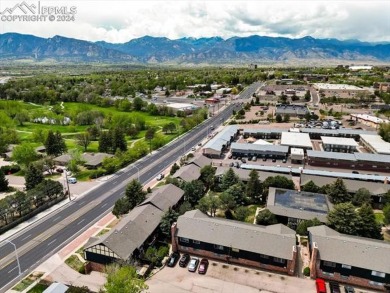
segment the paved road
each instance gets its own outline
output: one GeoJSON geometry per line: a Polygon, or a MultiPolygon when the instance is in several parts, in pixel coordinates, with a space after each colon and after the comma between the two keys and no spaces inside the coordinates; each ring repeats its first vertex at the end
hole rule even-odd
{"type": "MultiPolygon", "coordinates": [[[[105,215],[110,212],[116,200],[123,196],[125,187],[130,180],[139,176],[140,183],[144,184],[152,179],[175,161],[182,155],[200,142],[207,134],[210,125],[218,126],[230,117],[233,109],[239,109],[239,104],[230,104],[225,109],[202,124],[193,129],[177,140],[161,148],[157,153],[147,156],[117,173],[109,180],[76,201],[72,201],[60,209],[37,222],[8,239],[16,245],[22,274],[20,277],[13,245],[5,241],[0,244],[0,292],[4,292],[15,284],[21,277],[25,276],[41,263],[59,250],[105,215]]],[[[256,82],[242,92],[238,101],[249,98],[261,84],[256,82]]]]}

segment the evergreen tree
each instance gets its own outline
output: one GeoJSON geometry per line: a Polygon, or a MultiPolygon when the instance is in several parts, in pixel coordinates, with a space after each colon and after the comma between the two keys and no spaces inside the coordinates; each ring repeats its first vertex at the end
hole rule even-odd
{"type": "Polygon", "coordinates": [[[42,171],[33,164],[30,164],[27,168],[25,175],[25,182],[26,190],[28,190],[32,189],[42,182],[44,179],[44,177],[42,171]]]}
{"type": "Polygon", "coordinates": [[[205,165],[200,171],[200,179],[205,185],[207,189],[211,188],[214,182],[214,178],[216,170],[215,168],[210,165],[205,165]]]}
{"type": "Polygon", "coordinates": [[[205,187],[203,183],[199,180],[193,180],[193,181],[185,183],[183,190],[184,190],[184,198],[194,207],[203,196],[205,191],[205,187]]]}
{"type": "Polygon", "coordinates": [[[9,186],[8,185],[8,181],[5,176],[5,174],[1,168],[0,169],[0,192],[3,192],[8,191],[9,186]]]}
{"type": "Polygon", "coordinates": [[[222,177],[221,183],[220,185],[220,189],[223,191],[227,190],[229,187],[239,182],[239,177],[237,176],[232,168],[229,168],[224,174],[222,177]]]}
{"type": "Polygon", "coordinates": [[[126,141],[124,132],[118,127],[117,127],[112,130],[112,147],[114,154],[118,148],[119,150],[123,151],[126,151],[127,149],[127,143],[126,141]]]}
{"type": "Polygon", "coordinates": [[[355,211],[355,207],[349,202],[345,203],[340,203],[335,205],[332,211],[330,211],[327,217],[328,221],[327,225],[341,233],[352,235],[357,235],[358,227],[358,219],[357,215],[355,211]]]}
{"type": "Polygon", "coordinates": [[[357,192],[353,195],[352,199],[352,203],[356,206],[362,206],[362,205],[367,203],[368,205],[371,201],[371,193],[365,188],[361,188],[357,190],[357,192]]]}
{"type": "Polygon", "coordinates": [[[335,182],[331,184],[329,189],[328,190],[328,194],[330,201],[334,204],[344,203],[347,202],[351,201],[352,197],[348,192],[344,183],[342,179],[341,178],[337,178],[335,182]]]}
{"type": "Polygon", "coordinates": [[[237,207],[234,213],[235,218],[238,222],[239,221],[245,222],[246,218],[249,216],[250,212],[248,208],[244,206],[241,206],[237,207]]]}
{"type": "Polygon", "coordinates": [[[129,209],[131,210],[132,209],[145,200],[146,194],[141,183],[137,180],[133,179],[126,187],[125,196],[129,204],[129,209]]]}
{"type": "Polygon", "coordinates": [[[262,185],[259,179],[258,172],[255,170],[251,170],[251,172],[249,174],[249,179],[246,186],[246,194],[250,199],[251,197],[252,202],[258,202],[261,197],[262,193],[262,185]]]}
{"type": "Polygon", "coordinates": [[[357,235],[364,237],[372,238],[377,239],[382,239],[381,231],[381,227],[380,226],[376,221],[375,216],[373,210],[369,204],[365,203],[358,211],[357,214],[359,223],[358,224],[357,235]]]}
{"type": "Polygon", "coordinates": [[[306,235],[307,237],[308,233],[307,228],[315,226],[319,226],[323,224],[316,218],[308,220],[302,220],[298,225],[296,231],[296,233],[302,236],[306,235]]]}
{"type": "Polygon", "coordinates": [[[176,222],[180,214],[170,208],[169,209],[163,216],[161,220],[160,227],[162,234],[169,238],[171,237],[171,227],[174,222],[176,222]]]}
{"type": "Polygon", "coordinates": [[[61,134],[58,130],[55,134],[54,132],[50,130],[47,135],[47,137],[44,145],[45,145],[47,155],[51,155],[56,156],[60,155],[65,152],[66,152],[67,148],[64,140],[61,134]]]}
{"type": "Polygon", "coordinates": [[[176,161],[172,166],[170,171],[170,175],[174,175],[177,170],[181,168],[177,165],[176,161]]]}
{"type": "Polygon", "coordinates": [[[318,187],[311,179],[310,181],[306,183],[306,184],[302,186],[301,190],[307,192],[317,193],[320,192],[320,187],[318,187]]]}
{"type": "Polygon", "coordinates": [[[99,144],[98,148],[99,152],[108,153],[112,153],[112,136],[111,132],[105,131],[103,132],[101,132],[99,139],[99,144]]]}
{"type": "Polygon", "coordinates": [[[224,193],[229,194],[233,197],[236,204],[237,205],[244,205],[245,203],[245,186],[241,183],[243,182],[240,182],[230,186],[227,190],[224,191],[224,193]]]}

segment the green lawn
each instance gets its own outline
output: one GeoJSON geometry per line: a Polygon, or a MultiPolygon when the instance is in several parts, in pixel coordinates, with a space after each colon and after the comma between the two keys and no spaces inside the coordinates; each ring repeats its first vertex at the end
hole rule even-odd
{"type": "Polygon", "coordinates": [[[383,212],[381,212],[373,214],[375,215],[376,222],[381,225],[384,223],[384,217],[383,212]]]}
{"type": "Polygon", "coordinates": [[[48,285],[39,283],[38,284],[33,287],[33,288],[26,292],[29,293],[41,293],[46,289],[48,288],[48,285]]]}
{"type": "Polygon", "coordinates": [[[80,260],[76,255],[71,255],[67,260],[66,258],[65,263],[70,267],[76,271],[79,271],[80,267],[84,266],[83,265],[83,264],[80,260]]]}

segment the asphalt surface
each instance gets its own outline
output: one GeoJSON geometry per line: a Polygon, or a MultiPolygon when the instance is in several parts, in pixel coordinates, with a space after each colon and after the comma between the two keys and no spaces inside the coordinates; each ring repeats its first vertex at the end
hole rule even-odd
{"type": "Polygon", "coordinates": [[[5,292],[21,279],[27,275],[36,267],[58,251],[112,210],[116,200],[123,196],[126,185],[131,180],[139,177],[139,181],[143,184],[151,180],[205,138],[208,134],[210,125],[217,127],[230,117],[233,109],[240,109],[240,101],[250,98],[261,84],[258,82],[251,85],[242,92],[233,104],[229,105],[222,111],[196,127],[175,141],[163,147],[153,154],[145,157],[133,164],[118,172],[109,180],[80,198],[71,202],[12,236],[8,240],[16,245],[20,266],[20,274],[13,244],[6,241],[0,242],[0,292],[5,292]]]}

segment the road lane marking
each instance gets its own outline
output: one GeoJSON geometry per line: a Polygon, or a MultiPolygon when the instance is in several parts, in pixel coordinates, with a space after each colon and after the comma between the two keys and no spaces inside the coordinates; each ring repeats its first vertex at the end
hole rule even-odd
{"type": "Polygon", "coordinates": [[[101,208],[105,207],[107,204],[108,203],[106,203],[102,205],[101,208]]]}
{"type": "Polygon", "coordinates": [[[78,204],[81,205],[85,203],[85,200],[81,202],[78,204]]]}
{"type": "Polygon", "coordinates": [[[118,181],[115,181],[111,184],[116,185],[118,181]]]}
{"type": "Polygon", "coordinates": [[[83,219],[76,224],[78,225],[85,221],[85,219],[83,219]]]}
{"type": "Polygon", "coordinates": [[[16,267],[14,267],[14,268],[8,271],[8,273],[10,273],[16,269],[18,268],[16,267]]]}
{"type": "Polygon", "coordinates": [[[61,218],[61,216],[56,217],[54,220],[53,218],[53,222],[61,218]]]}
{"type": "Polygon", "coordinates": [[[29,234],[20,240],[23,240],[21,241],[25,240],[31,236],[31,234],[29,234]]]}
{"type": "Polygon", "coordinates": [[[57,240],[55,239],[53,240],[47,244],[48,246],[55,242],[57,240]]]}

